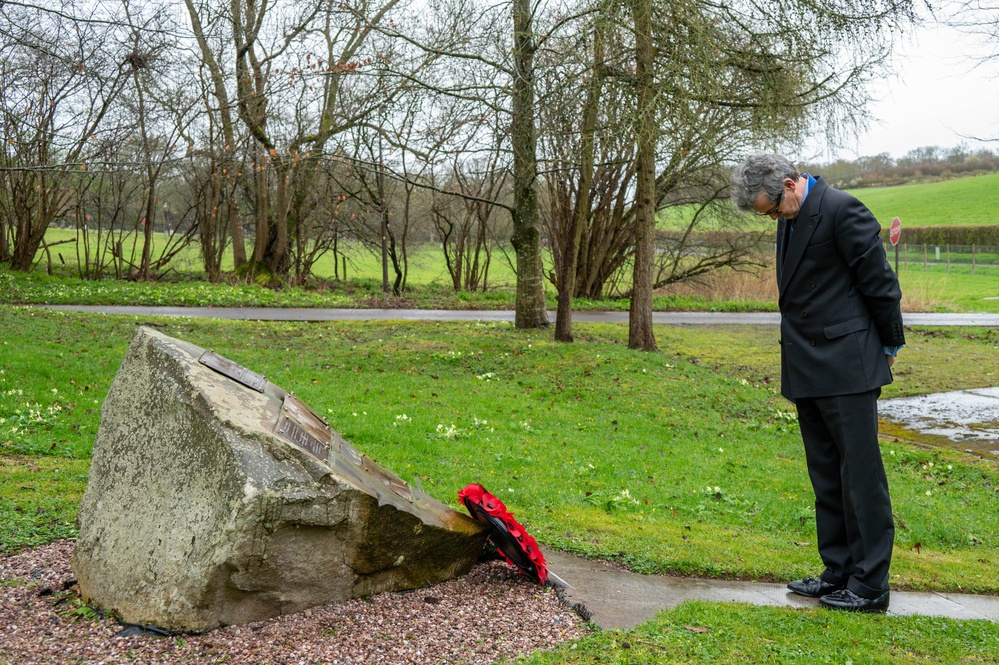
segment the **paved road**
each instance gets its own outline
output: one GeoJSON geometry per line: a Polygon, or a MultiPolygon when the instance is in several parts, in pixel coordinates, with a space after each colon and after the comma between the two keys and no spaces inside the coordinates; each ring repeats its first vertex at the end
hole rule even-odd
{"type": "MultiPolygon", "coordinates": [[[[38,305],[49,309],[143,316],[161,316],[247,320],[301,321],[305,322],[353,320],[419,320],[514,321],[514,312],[499,310],[363,309],[275,308],[253,307],[240,308],[220,307],[91,306],[67,305],[38,305]]],[[[729,313],[725,312],[654,312],[653,319],[654,324],[687,325],[744,324],[777,325],[781,316],[774,312],[729,313]]],[[[999,327],[999,314],[963,314],[912,313],[902,315],[907,326],[970,326],[999,327]]],[[[585,311],[573,313],[573,322],[628,322],[628,313],[616,311],[585,311]]],[[[555,312],[549,312],[550,321],[555,321],[555,312]]]]}

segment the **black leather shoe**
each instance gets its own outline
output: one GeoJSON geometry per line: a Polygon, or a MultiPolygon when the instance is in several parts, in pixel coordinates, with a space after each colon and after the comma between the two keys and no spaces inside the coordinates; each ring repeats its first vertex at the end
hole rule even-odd
{"type": "Polygon", "coordinates": [[[890,592],[886,591],[876,598],[870,599],[861,597],[848,589],[841,589],[820,598],[819,603],[825,606],[836,609],[858,612],[875,612],[884,613],[889,609],[890,592]]]}
{"type": "Polygon", "coordinates": [[[803,579],[793,581],[787,584],[787,588],[799,595],[815,598],[819,598],[842,589],[846,586],[842,584],[839,585],[828,583],[818,578],[807,577],[803,579]]]}

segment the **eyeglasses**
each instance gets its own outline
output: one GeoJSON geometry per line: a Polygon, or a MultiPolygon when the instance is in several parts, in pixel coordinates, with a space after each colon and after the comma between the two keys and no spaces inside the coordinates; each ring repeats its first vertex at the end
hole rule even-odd
{"type": "Polygon", "coordinates": [[[775,215],[780,216],[779,208],[781,204],[783,196],[783,190],[781,190],[777,196],[774,206],[769,210],[765,212],[757,212],[756,214],[760,216],[771,216],[771,217],[775,215]]]}

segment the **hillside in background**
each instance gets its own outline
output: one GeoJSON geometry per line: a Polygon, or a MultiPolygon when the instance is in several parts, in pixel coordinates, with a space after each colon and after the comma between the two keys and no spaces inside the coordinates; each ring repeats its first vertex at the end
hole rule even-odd
{"type": "MultiPolygon", "coordinates": [[[[971,226],[999,225],[999,173],[987,173],[943,180],[915,182],[896,186],[845,188],[867,205],[885,229],[897,215],[904,227],[971,226]]],[[[709,213],[702,216],[697,229],[703,231],[726,230],[763,230],[775,228],[775,223],[767,217],[748,215],[735,216],[739,226],[734,228],[731,216],[709,213]]],[[[694,210],[694,206],[681,206],[660,213],[658,223],[659,229],[678,231],[686,229],[690,223],[694,210]]],[[[808,168],[810,173],[822,176],[833,186],[839,187],[826,174],[822,167],[808,168]]]]}
{"type": "Polygon", "coordinates": [[[814,164],[800,163],[799,167],[808,172],[820,174],[833,186],[842,189],[890,186],[934,182],[977,175],[999,173],[999,155],[988,149],[971,151],[964,144],[946,150],[936,146],[925,146],[910,151],[904,156],[897,159],[886,153],[863,157],[852,161],[840,160],[827,164],[814,164]]]}
{"type": "Polygon", "coordinates": [[[899,217],[904,227],[967,225],[990,225],[999,224],[999,172],[944,181],[875,188],[860,188],[848,190],[868,206],[883,226],[887,226],[895,216],[899,217]]]}

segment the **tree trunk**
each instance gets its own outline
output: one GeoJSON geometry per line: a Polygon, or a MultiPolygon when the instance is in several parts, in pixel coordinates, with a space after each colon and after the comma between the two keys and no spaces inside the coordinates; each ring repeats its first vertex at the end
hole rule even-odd
{"type": "Polygon", "coordinates": [[[562,274],[559,284],[557,314],[555,328],[555,340],[563,342],[572,342],[572,301],[576,288],[578,258],[582,235],[589,218],[591,203],[591,189],[593,185],[595,133],[599,101],[602,85],[603,38],[599,15],[594,30],[594,45],[592,66],[582,122],[580,164],[580,177],[576,211],[570,221],[562,256],[562,274]]]}
{"type": "Polygon", "coordinates": [[[132,77],[136,90],[138,105],[138,119],[147,179],[147,192],[144,218],[142,223],[143,241],[141,257],[136,277],[142,280],[147,280],[152,275],[150,271],[156,202],[156,191],[155,184],[157,176],[152,154],[146,123],[146,114],[144,88],[138,67],[132,67],[132,77]]]}
{"type": "Polygon", "coordinates": [[[657,351],[652,322],[652,290],[654,255],[653,241],[655,202],[655,149],[658,130],[654,108],[655,95],[653,62],[654,56],[651,19],[652,0],[631,0],[635,34],[635,74],[636,106],[635,128],[636,146],[635,243],[634,269],[629,321],[629,348],[650,351],[657,351]]]}
{"type": "Polygon", "coordinates": [[[252,263],[254,267],[264,265],[270,238],[268,219],[269,208],[266,163],[265,164],[266,154],[262,146],[255,144],[253,150],[256,158],[253,164],[253,172],[252,187],[254,196],[253,207],[255,218],[255,233],[252,263]]]}
{"type": "MultiPolygon", "coordinates": [[[[10,247],[7,239],[8,231],[6,227],[8,222],[5,218],[0,217],[0,263],[9,261],[11,257],[10,247]]],[[[7,186],[5,182],[3,186],[7,186]]]]}
{"type": "MultiPolygon", "coordinates": [[[[231,110],[231,104],[221,69],[218,65],[205,36],[199,14],[191,0],[185,0],[194,33],[199,46],[202,61],[210,73],[215,97],[218,103],[218,112],[224,138],[223,158],[220,169],[226,173],[235,175],[237,171],[235,158],[236,146],[231,110]]],[[[242,223],[237,206],[230,204],[229,231],[232,242],[234,269],[246,263],[247,259],[242,223]]]]}
{"type": "Polygon", "coordinates": [[[289,218],[291,206],[291,182],[294,177],[293,173],[294,167],[287,164],[282,160],[275,159],[272,163],[277,178],[276,195],[277,199],[273,219],[273,229],[274,243],[269,248],[268,263],[273,274],[285,276],[289,274],[291,263],[289,249],[289,218]]]}
{"type": "Polygon", "coordinates": [[[540,219],[537,191],[537,167],[533,60],[536,47],[533,40],[532,11],[530,0],[513,0],[513,9],[515,70],[512,97],[511,139],[513,152],[513,180],[514,198],[512,243],[517,257],[517,275],[515,309],[515,327],[520,328],[541,328],[549,324],[543,286],[543,266],[540,242],[540,219]]]}

